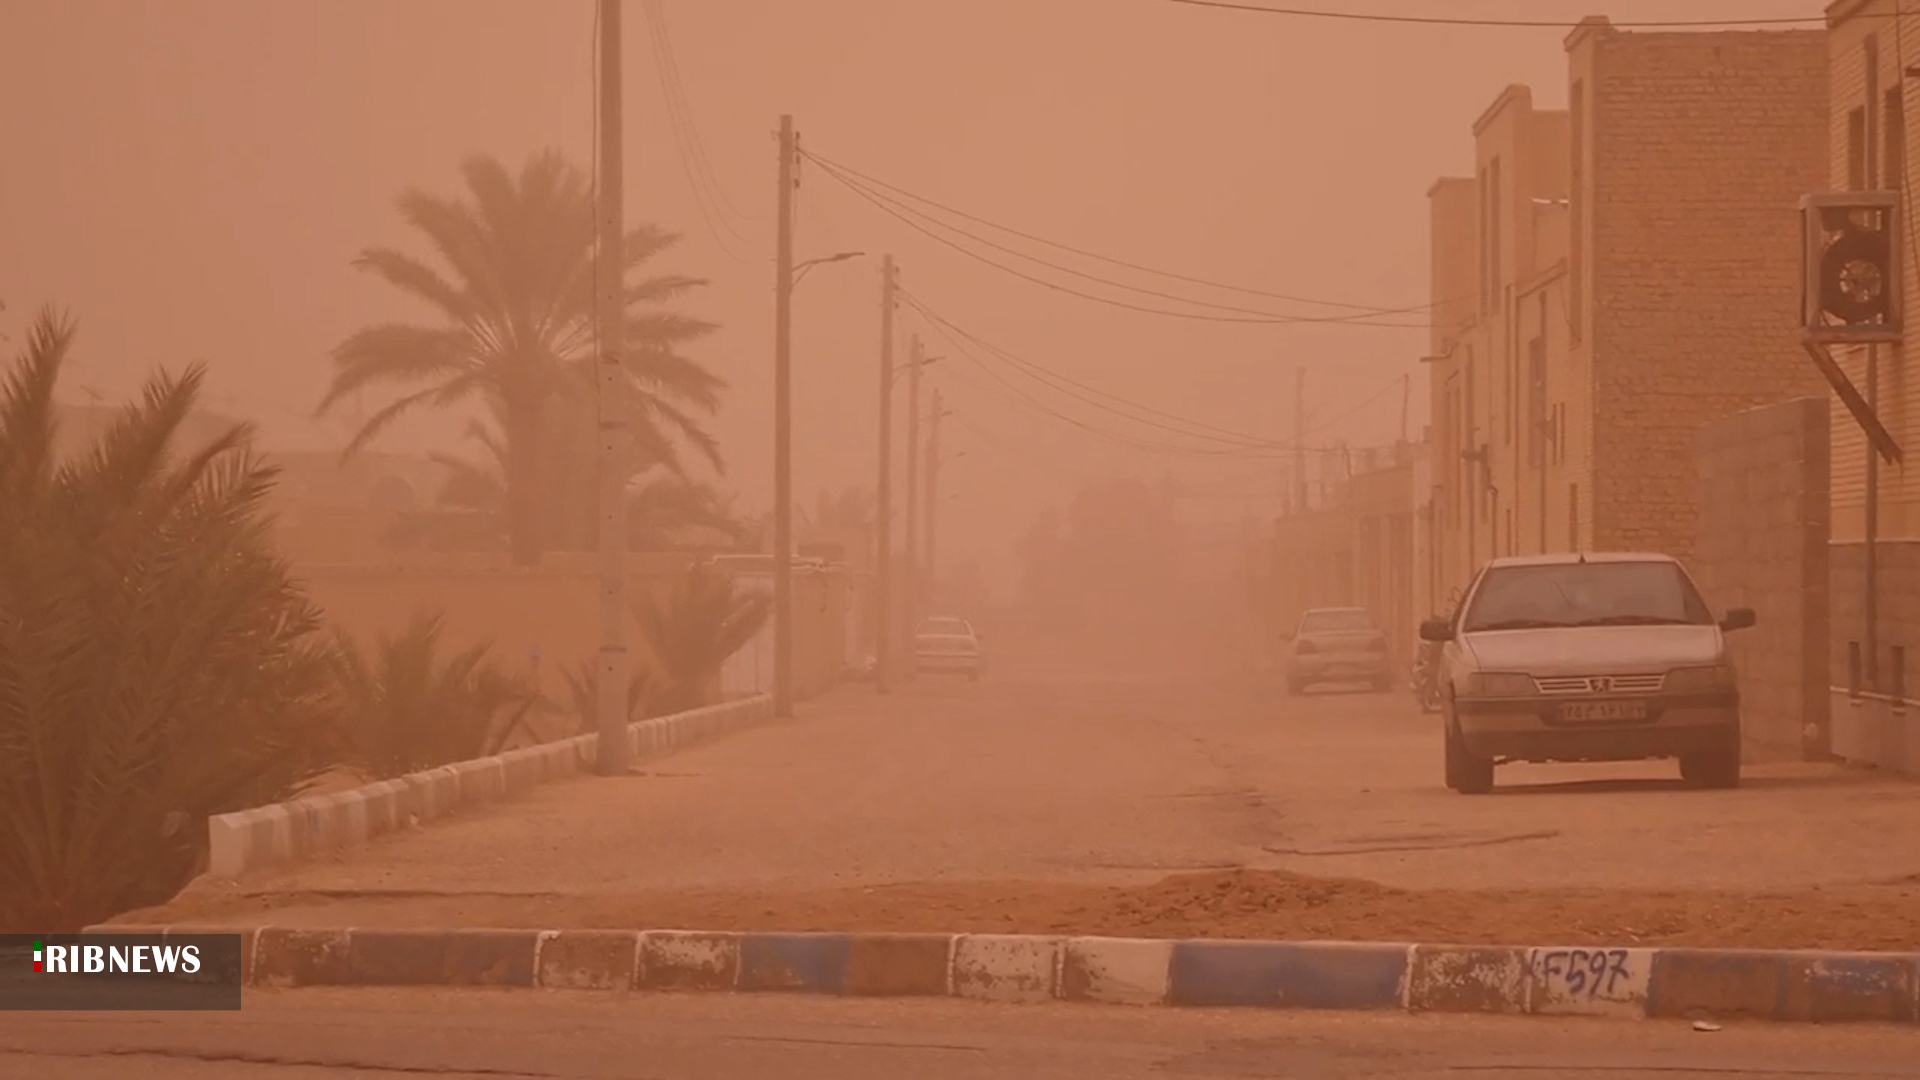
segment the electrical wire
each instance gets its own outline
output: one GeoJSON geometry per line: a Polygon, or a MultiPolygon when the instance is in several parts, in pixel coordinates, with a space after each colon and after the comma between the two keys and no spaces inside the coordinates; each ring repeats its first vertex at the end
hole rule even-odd
{"type": "MultiPolygon", "coordinates": [[[[908,292],[907,299],[924,318],[940,322],[948,329],[1031,377],[1086,403],[1129,419],[1191,437],[1209,439],[1248,449],[1291,451],[1300,447],[1296,442],[1269,439],[1187,418],[1113,394],[1067,376],[1034,361],[1029,360],[964,329],[933,310],[908,292]],[[1160,419],[1186,426],[1184,430],[1126,414],[1062,389],[1062,384],[1160,419]]],[[[1405,384],[1408,376],[1400,375],[1350,409],[1308,429],[1303,435],[1317,432],[1351,417],[1377,401],[1388,392],[1405,384]]]]}
{"type": "MultiPolygon", "coordinates": [[[[1187,437],[1208,439],[1229,444],[1224,447],[1187,447],[1161,443],[1157,447],[1176,452],[1210,455],[1240,455],[1258,449],[1247,437],[1237,435],[1231,440],[1204,434],[1129,414],[1079,393],[1026,369],[1024,373],[1039,382],[1084,404],[1145,426],[1187,437]]],[[[1046,408],[983,363],[968,344],[979,344],[977,339],[928,307],[904,288],[899,295],[939,333],[965,356],[1037,406],[1046,408]]],[[[1086,425],[1060,414],[1054,414],[1089,430],[1086,425]]],[[[1130,440],[1143,441],[1134,436],[1126,436],[1130,440]]]]}
{"type": "MultiPolygon", "coordinates": [[[[590,159],[591,176],[589,190],[596,238],[594,256],[591,260],[590,275],[596,304],[601,303],[602,291],[601,268],[607,256],[598,240],[601,233],[601,170],[600,165],[601,143],[601,43],[604,0],[595,0],[590,53],[592,129],[590,159]]],[[[603,344],[601,336],[601,319],[596,317],[588,320],[590,324],[589,334],[596,362],[603,360],[603,344]]]]}
{"type": "Polygon", "coordinates": [[[648,0],[643,6],[643,12],[649,24],[651,42],[655,58],[655,68],[679,162],[691,188],[698,211],[713,240],[729,258],[744,265],[750,263],[726,239],[725,233],[731,233],[739,242],[744,242],[720,208],[720,198],[708,189],[698,165],[701,155],[697,142],[697,130],[693,129],[690,112],[683,116],[684,105],[676,95],[673,72],[677,71],[667,51],[663,17],[655,0],[648,0]]]}
{"type": "MultiPolygon", "coordinates": [[[[1320,316],[1280,315],[1261,310],[1194,299],[1125,283],[1061,265],[980,236],[915,209],[901,201],[878,193],[855,182],[815,157],[814,161],[832,176],[877,205],[883,204],[994,249],[1057,271],[1107,286],[1161,299],[1240,314],[1262,316],[1264,321],[1345,324],[1411,329],[1425,329],[1425,323],[1377,323],[1366,321],[1377,316],[1371,313],[1320,316]]],[[[1163,312],[1176,315],[1185,313],[1163,312]]]]}
{"type": "Polygon", "coordinates": [[[809,152],[822,166],[834,168],[871,186],[880,188],[909,200],[925,204],[974,223],[1058,250],[1112,265],[1170,279],[1246,295],[1319,306],[1349,309],[1372,315],[1407,314],[1431,309],[1434,305],[1426,304],[1401,307],[1380,307],[1309,298],[1250,288],[1163,270],[1101,254],[1049,239],[986,219],[878,179],[851,167],[809,152]]]}
{"type": "MultiPolygon", "coordinates": [[[[990,258],[930,229],[895,207],[899,202],[873,192],[815,156],[808,153],[807,158],[855,194],[904,224],[939,243],[998,270],[1050,290],[1123,309],[1178,318],[1219,323],[1271,325],[1311,324],[1355,326],[1403,330],[1426,330],[1425,324],[1407,323],[1376,323],[1361,321],[1362,316],[1279,316],[1275,315],[1235,316],[1178,311],[1138,304],[1076,289],[1033,275],[990,258]]],[[[976,236],[954,226],[935,220],[936,224],[970,238],[1057,270],[1083,277],[1092,276],[1021,253],[976,236]]],[[[1093,278],[1105,284],[1138,292],[1152,292],[1135,286],[1093,278]]],[[[1202,306],[1221,307],[1209,303],[1173,297],[1181,302],[1202,306]]]]}
{"type": "Polygon", "coordinates": [[[975,354],[965,339],[952,332],[943,324],[929,319],[930,327],[949,343],[960,355],[997,382],[1022,403],[1044,416],[1119,445],[1166,455],[1214,457],[1223,456],[1238,456],[1246,452],[1217,448],[1198,448],[1157,441],[1100,427],[1054,409],[1018,386],[975,354]]]}
{"type": "MultiPolygon", "coordinates": [[[[1578,20],[1540,20],[1400,15],[1267,6],[1230,0],[1163,0],[1168,3],[1193,7],[1278,16],[1359,22],[1443,26],[1570,29],[1581,25],[1578,20]]],[[[1612,27],[1624,29],[1675,29],[1750,26],[1825,26],[1825,19],[1818,17],[1777,17],[1761,18],[1626,21],[1610,23],[1612,27]]]]}
{"type": "Polygon", "coordinates": [[[690,137],[696,166],[706,179],[711,194],[717,197],[716,208],[721,209],[733,217],[745,221],[752,220],[750,216],[741,212],[728,195],[725,185],[721,182],[712,166],[695,121],[673,44],[670,26],[667,22],[663,0],[647,0],[652,13],[652,24],[663,47],[665,62],[680,104],[680,110],[690,137]]]}
{"type": "MultiPolygon", "coordinates": [[[[1198,456],[1252,458],[1286,457],[1298,452],[1334,452],[1338,446],[1306,446],[1286,440],[1267,440],[1184,418],[1087,386],[990,343],[954,323],[904,289],[901,298],[967,358],[1029,404],[1056,419],[1101,436],[1121,440],[1138,448],[1198,456]],[[1136,435],[1099,429],[1052,409],[1020,389],[980,359],[971,346],[980,348],[1040,384],[1086,405],[1140,425],[1192,439],[1208,440],[1220,445],[1197,447],[1150,440],[1136,435]],[[1089,395],[1105,398],[1151,416],[1145,417],[1108,405],[1089,395]],[[1180,425],[1161,422],[1151,417],[1165,417],[1180,425]]],[[[1332,422],[1358,411],[1381,396],[1382,390],[1332,422]]],[[[1398,378],[1387,389],[1399,384],[1398,378]]]]}

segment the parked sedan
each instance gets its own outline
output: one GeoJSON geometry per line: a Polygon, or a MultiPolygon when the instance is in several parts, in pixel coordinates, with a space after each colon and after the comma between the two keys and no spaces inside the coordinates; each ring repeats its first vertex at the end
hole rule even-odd
{"type": "Polygon", "coordinates": [[[1752,608],[1732,608],[1717,620],[1681,563],[1663,554],[1569,554],[1495,559],[1480,570],[1454,616],[1429,620],[1421,626],[1422,639],[1441,644],[1445,783],[1458,792],[1477,795],[1492,789],[1496,764],[1511,762],[1626,761],[1678,757],[1682,778],[1700,787],[1735,787],[1741,775],[1740,696],[1725,634],[1756,624],[1752,608]]]}
{"type": "Polygon", "coordinates": [[[938,672],[964,674],[971,680],[977,681],[982,673],[983,659],[978,634],[967,620],[955,617],[932,617],[922,621],[916,630],[914,640],[914,671],[919,672],[938,672]]]}
{"type": "Polygon", "coordinates": [[[1331,682],[1366,682],[1382,692],[1393,685],[1388,638],[1367,610],[1359,608],[1322,608],[1305,611],[1288,648],[1286,663],[1287,692],[1297,695],[1312,685],[1331,682]]]}

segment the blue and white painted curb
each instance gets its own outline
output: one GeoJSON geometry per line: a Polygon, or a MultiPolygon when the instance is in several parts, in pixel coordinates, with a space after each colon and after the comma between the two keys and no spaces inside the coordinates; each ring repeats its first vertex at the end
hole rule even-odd
{"type": "Polygon", "coordinates": [[[609,990],[686,990],[786,992],[862,996],[937,996],[1008,1002],[1074,1001],[1142,1005],[1568,1016],[1749,1018],[1805,1022],[1868,1021],[1914,1024],[1920,1015],[1920,954],[1685,949],[1520,947],[991,935],[562,930],[319,930],[177,926],[163,928],[105,925],[86,933],[242,934],[246,983],[255,986],[477,986],[609,990]]]}
{"type": "MultiPolygon", "coordinates": [[[[229,878],[259,869],[302,862],[324,852],[360,845],[383,834],[443,817],[456,809],[496,801],[536,785],[568,778],[593,767],[598,736],[584,735],[479,759],[464,761],[341,792],[312,796],[209,818],[209,876],[229,878]]],[[[632,723],[627,729],[632,755],[637,758],[676,750],[717,736],[768,722],[773,716],[771,697],[761,695],[632,723]]]]}

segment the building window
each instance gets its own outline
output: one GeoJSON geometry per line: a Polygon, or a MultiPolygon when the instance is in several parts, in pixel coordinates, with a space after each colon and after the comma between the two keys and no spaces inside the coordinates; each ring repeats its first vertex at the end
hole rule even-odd
{"type": "Polygon", "coordinates": [[[1529,379],[1528,440],[1530,464],[1543,468],[1548,461],[1546,447],[1548,432],[1548,418],[1546,404],[1546,382],[1547,344],[1544,336],[1537,336],[1529,343],[1529,379]]]}
{"type": "Polygon", "coordinates": [[[1903,88],[1897,87],[1885,92],[1883,111],[1883,143],[1884,189],[1890,191],[1904,191],[1906,179],[1906,133],[1903,88]]]}
{"type": "Polygon", "coordinates": [[[1477,184],[1478,226],[1477,248],[1478,252],[1479,310],[1483,314],[1491,309],[1489,247],[1486,241],[1488,234],[1488,223],[1490,211],[1488,196],[1488,171],[1484,167],[1479,171],[1477,184]]]}
{"type": "Polygon", "coordinates": [[[1881,93],[1879,41],[1877,32],[1866,35],[1861,45],[1864,80],[1864,125],[1863,180],[1862,189],[1875,187],[1879,179],[1881,158],[1878,142],[1879,137],[1881,93]]]}
{"type": "Polygon", "coordinates": [[[1569,231],[1569,271],[1568,298],[1569,334],[1571,342],[1578,343],[1582,338],[1582,321],[1585,309],[1583,291],[1584,282],[1585,218],[1586,104],[1583,81],[1576,80],[1571,85],[1569,99],[1570,142],[1569,231]]]}
{"type": "Polygon", "coordinates": [[[1847,161],[1849,190],[1865,190],[1868,185],[1867,163],[1866,159],[1868,134],[1866,110],[1863,106],[1849,110],[1847,126],[1847,161]]]}
{"type": "Polygon", "coordinates": [[[1564,464],[1566,454],[1566,415],[1564,403],[1555,403],[1554,408],[1554,417],[1552,426],[1553,440],[1553,459],[1556,464],[1564,464]]]}
{"type": "Polygon", "coordinates": [[[1577,484],[1569,484],[1568,489],[1568,550],[1576,552],[1582,550],[1580,527],[1579,502],[1579,488],[1577,484]]]}
{"type": "Polygon", "coordinates": [[[1489,251],[1490,287],[1493,295],[1494,311],[1503,310],[1501,291],[1504,286],[1501,225],[1505,206],[1502,193],[1502,171],[1500,158],[1496,157],[1489,163],[1489,184],[1490,190],[1488,247],[1489,251]]]}

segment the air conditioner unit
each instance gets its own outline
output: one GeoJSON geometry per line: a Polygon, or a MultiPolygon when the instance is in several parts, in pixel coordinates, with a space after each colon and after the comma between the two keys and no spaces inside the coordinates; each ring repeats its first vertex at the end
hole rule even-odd
{"type": "Polygon", "coordinates": [[[1844,192],[1804,195],[1800,202],[1803,230],[1803,278],[1802,329],[1807,341],[1829,345],[1901,342],[1903,335],[1901,274],[1900,195],[1893,192],[1844,192]]]}

